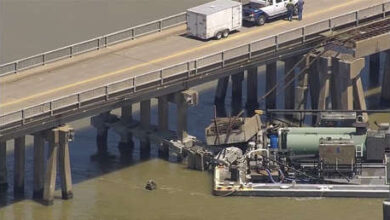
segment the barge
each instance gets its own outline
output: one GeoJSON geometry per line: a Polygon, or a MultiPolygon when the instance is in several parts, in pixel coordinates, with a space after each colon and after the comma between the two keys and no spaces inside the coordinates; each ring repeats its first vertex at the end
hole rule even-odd
{"type": "Polygon", "coordinates": [[[351,197],[388,198],[390,194],[390,127],[388,123],[377,124],[378,130],[369,129],[363,117],[351,114],[346,117],[335,117],[333,112],[330,116],[321,116],[317,127],[291,127],[280,124],[262,124],[258,114],[249,119],[242,118],[224,119],[215,120],[206,130],[207,143],[219,147],[224,146],[214,157],[214,177],[213,194],[219,196],[251,196],[284,197],[351,197]],[[251,138],[247,138],[247,134],[253,134],[254,129],[258,129],[251,138]],[[238,143],[239,137],[246,142],[238,143]],[[232,131],[235,138],[230,138],[232,131]]]}

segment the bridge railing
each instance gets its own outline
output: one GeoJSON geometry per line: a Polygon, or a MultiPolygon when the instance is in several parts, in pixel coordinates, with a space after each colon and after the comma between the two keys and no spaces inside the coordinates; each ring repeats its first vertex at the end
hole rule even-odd
{"type": "Polygon", "coordinates": [[[368,8],[352,12],[339,16],[324,20],[262,39],[230,49],[222,51],[192,60],[122,80],[110,83],[100,87],[95,88],[60,98],[0,116],[0,129],[10,128],[24,125],[41,119],[45,117],[58,115],[68,111],[79,109],[92,104],[97,101],[109,101],[113,99],[118,99],[124,95],[128,95],[144,89],[152,89],[158,86],[164,86],[179,80],[185,80],[202,75],[212,74],[213,70],[217,69],[236,62],[240,59],[251,59],[260,56],[265,52],[276,52],[283,47],[290,47],[294,45],[301,45],[312,38],[318,36],[322,33],[344,27],[346,28],[356,26],[368,20],[388,18],[390,11],[390,1],[382,4],[372,6],[368,8]]]}
{"type": "MultiPolygon", "coordinates": [[[[158,32],[184,24],[186,24],[186,11],[178,14],[170,16],[133,27],[122,30],[88,40],[60,48],[35,55],[0,65],[0,77],[10,74],[15,73],[35,67],[44,65],[49,63],[68,58],[71,58],[77,55],[92,51],[101,49],[125,41],[132,40],[147,35],[158,32]]],[[[249,2],[246,0],[235,0],[244,3],[249,2]]]]}
{"type": "Polygon", "coordinates": [[[60,48],[35,55],[4,64],[0,65],[0,76],[2,76],[14,73],[35,67],[40,66],[59,60],[73,57],[77,55],[92,51],[101,49],[124,41],[131,40],[153,33],[160,32],[163,30],[178,26],[186,23],[186,13],[184,12],[178,14],[136,26],[98,37],[85,41],[60,48]]]}

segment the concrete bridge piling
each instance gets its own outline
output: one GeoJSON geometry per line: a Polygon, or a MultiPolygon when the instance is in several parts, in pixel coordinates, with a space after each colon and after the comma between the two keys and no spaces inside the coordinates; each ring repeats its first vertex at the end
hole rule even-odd
{"type": "Polygon", "coordinates": [[[258,100],[258,66],[252,66],[247,69],[247,93],[246,97],[247,97],[246,103],[247,115],[250,117],[254,115],[254,110],[255,110],[259,107],[258,100]]]}
{"type": "Polygon", "coordinates": [[[19,196],[23,195],[24,191],[25,173],[25,136],[21,136],[14,139],[14,192],[15,196],[19,196]]]}
{"type": "Polygon", "coordinates": [[[45,138],[42,131],[37,133],[33,134],[34,138],[34,150],[33,148],[34,153],[33,158],[34,156],[33,167],[33,198],[36,199],[40,199],[43,197],[44,181],[44,172],[41,172],[44,170],[45,162],[45,138]]]}
{"type": "MultiPolygon", "coordinates": [[[[33,199],[41,201],[45,204],[49,205],[53,203],[54,199],[55,182],[58,168],[60,176],[62,193],[62,199],[69,199],[73,197],[72,188],[71,170],[69,148],[69,143],[73,138],[73,129],[66,125],[63,126],[38,132],[32,133],[33,139],[33,199]],[[45,141],[49,142],[48,158],[45,157],[45,141]]],[[[26,151],[26,135],[22,135],[14,139],[14,181],[13,185],[15,197],[24,197],[25,187],[25,163],[26,151]]],[[[0,192],[4,192],[7,188],[8,184],[6,163],[7,155],[6,146],[7,148],[7,141],[0,141],[0,192]]]]}
{"type": "Polygon", "coordinates": [[[73,197],[72,188],[72,184],[70,164],[69,146],[68,143],[72,139],[72,135],[73,129],[67,126],[57,127],[46,132],[46,137],[49,143],[48,157],[47,161],[45,174],[44,176],[43,195],[42,200],[44,204],[49,205],[53,204],[54,198],[54,194],[56,182],[57,170],[57,164],[59,171],[61,183],[62,195],[62,199],[69,199],[73,197]]]}
{"type": "Polygon", "coordinates": [[[369,81],[371,86],[375,86],[379,85],[380,73],[380,53],[376,53],[369,56],[369,81]]]}
{"type": "Polygon", "coordinates": [[[385,53],[384,71],[383,75],[382,86],[382,91],[381,95],[382,103],[387,106],[390,106],[390,50],[387,50],[385,53]]]}
{"type": "Polygon", "coordinates": [[[7,158],[7,154],[6,150],[7,146],[7,142],[5,141],[1,141],[0,144],[0,193],[5,191],[8,187],[7,174],[8,174],[7,169],[7,163],[6,165],[7,158]]]}
{"type": "Polygon", "coordinates": [[[244,74],[242,71],[241,73],[237,73],[231,76],[232,82],[232,100],[231,104],[232,114],[230,115],[237,115],[242,109],[242,82],[244,78],[244,74]]]}
{"type": "Polygon", "coordinates": [[[216,107],[217,116],[220,117],[226,117],[227,113],[226,115],[225,101],[227,90],[229,84],[229,80],[230,76],[219,78],[216,90],[215,95],[214,103],[216,107]]]}
{"type": "MultiPolygon", "coordinates": [[[[169,106],[168,97],[169,96],[166,95],[158,97],[158,128],[159,132],[163,133],[167,133],[169,129],[168,123],[169,119],[169,106]]],[[[160,143],[158,150],[158,153],[160,157],[165,159],[169,159],[169,147],[168,145],[164,143],[160,143]]]]}
{"type": "MultiPolygon", "coordinates": [[[[277,82],[277,62],[274,62],[266,64],[266,86],[265,90],[268,91],[269,91],[276,86],[277,82]]],[[[269,109],[275,109],[276,107],[276,91],[274,91],[271,93],[266,98],[266,108],[269,109]]]]}

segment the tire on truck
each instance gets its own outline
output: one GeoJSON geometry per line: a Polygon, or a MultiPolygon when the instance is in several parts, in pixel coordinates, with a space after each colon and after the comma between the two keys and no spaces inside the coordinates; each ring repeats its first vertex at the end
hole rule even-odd
{"type": "Polygon", "coordinates": [[[255,21],[255,24],[259,26],[261,26],[265,24],[266,22],[266,17],[264,15],[260,15],[255,21]]]}

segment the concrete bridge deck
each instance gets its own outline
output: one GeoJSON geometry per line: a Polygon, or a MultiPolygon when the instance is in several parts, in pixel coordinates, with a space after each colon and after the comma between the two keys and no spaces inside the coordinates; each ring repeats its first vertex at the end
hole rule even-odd
{"type": "MultiPolygon", "coordinates": [[[[271,23],[261,27],[245,27],[238,33],[234,33],[227,39],[219,41],[210,40],[206,42],[189,38],[184,35],[186,27],[182,26],[160,33],[154,34],[146,38],[117,45],[101,51],[93,52],[76,57],[1,78],[0,87],[1,115],[18,110],[69,94],[75,93],[116,81],[148,72],[224,50],[247,43],[265,37],[276,34],[348,12],[368,6],[366,1],[359,0],[343,2],[332,0],[321,1],[306,1],[305,7],[304,18],[302,22],[295,21],[291,23],[282,20],[271,23]]],[[[382,0],[372,0],[370,4],[382,3],[382,0]]]]}
{"type": "MultiPolygon", "coordinates": [[[[57,160],[59,165],[63,199],[72,198],[69,150],[68,143],[72,138],[74,131],[65,124],[71,121],[95,115],[90,121],[97,130],[97,156],[107,156],[107,136],[111,110],[121,107],[121,123],[124,129],[120,132],[122,146],[132,147],[132,136],[128,128],[132,120],[132,103],[140,102],[140,128],[151,133],[151,98],[158,98],[158,127],[153,128],[162,133],[168,130],[169,102],[176,104],[177,131],[178,143],[191,146],[187,130],[187,107],[196,105],[198,98],[197,91],[187,90],[195,85],[219,78],[215,99],[217,115],[218,105],[224,106],[227,84],[231,74],[232,86],[232,107],[242,109],[242,84],[244,72],[247,72],[247,107],[258,104],[257,84],[258,66],[266,64],[266,90],[271,93],[276,86],[276,61],[280,60],[284,62],[285,109],[304,109],[307,102],[309,91],[312,102],[312,109],[324,109],[329,99],[333,109],[355,109],[354,105],[361,110],[365,110],[364,93],[359,75],[365,64],[364,56],[337,57],[344,52],[316,47],[316,51],[311,50],[325,39],[324,33],[338,31],[352,31],[351,36],[362,37],[362,32],[374,35],[373,31],[367,31],[367,26],[360,26],[372,21],[372,28],[382,30],[382,23],[388,24],[390,13],[390,1],[371,0],[369,6],[365,0],[353,0],[341,2],[334,0],[306,0],[304,20],[300,22],[275,21],[262,27],[245,27],[228,38],[220,41],[202,41],[190,38],[185,35],[185,25],[177,26],[136,40],[113,45],[109,45],[107,49],[93,48],[96,52],[90,52],[54,62],[44,63],[45,56],[39,56],[0,66],[0,74],[4,73],[4,67],[12,69],[14,63],[15,73],[0,77],[0,191],[6,189],[7,183],[6,149],[8,140],[14,139],[14,195],[24,193],[25,135],[34,135],[34,197],[43,199],[44,204],[53,203],[56,180],[57,160]],[[44,60],[37,64],[46,64],[29,70],[17,71],[31,64],[35,58],[44,60]],[[49,158],[44,169],[45,154],[44,150],[46,140],[49,145],[49,158]],[[301,58],[306,61],[306,66],[296,62],[301,58]],[[309,60],[316,61],[316,65],[307,64],[309,60]],[[301,73],[296,74],[298,63],[301,73]]],[[[385,72],[382,85],[387,85],[390,80],[390,46],[388,42],[389,33],[386,28],[386,36],[380,35],[369,44],[362,44],[366,50],[371,47],[371,52],[364,54],[379,65],[379,52],[386,50],[385,72]],[[386,42],[382,48],[378,42],[386,42]]],[[[140,151],[149,154],[151,147],[149,137],[140,138],[140,151]]],[[[379,70],[370,70],[375,77],[379,78],[379,70]]],[[[386,100],[390,100],[390,89],[388,94],[382,92],[386,100]]],[[[356,55],[359,47],[349,48],[356,55]]],[[[336,45],[338,49],[345,51],[344,45],[336,45]]],[[[73,46],[67,48],[73,55],[73,46]]],[[[276,96],[269,100],[276,103],[276,96]]],[[[163,23],[158,21],[160,31],[163,23]]],[[[249,114],[253,114],[253,109],[248,109],[249,114]]]]}
{"type": "MultiPolygon", "coordinates": [[[[79,107],[81,101],[89,100],[105,94],[107,99],[111,91],[119,91],[131,88],[133,93],[144,84],[152,82],[156,83],[156,87],[173,87],[164,83],[162,78],[174,78],[176,73],[195,72],[201,67],[214,63],[223,65],[225,59],[248,54],[248,48],[259,51],[259,48],[276,47],[275,51],[281,43],[286,42],[284,46],[294,48],[289,44],[295,40],[305,41],[305,34],[309,38],[310,34],[316,33],[345,24],[353,24],[357,21],[374,15],[383,16],[388,15],[390,10],[390,3],[377,0],[370,2],[370,7],[362,0],[339,2],[334,0],[320,2],[307,1],[305,5],[304,21],[288,22],[281,20],[270,23],[262,27],[243,27],[240,32],[232,34],[229,38],[218,41],[202,41],[185,36],[185,26],[180,26],[133,41],[111,46],[106,49],[88,53],[35,68],[0,78],[0,124],[4,125],[15,122],[20,122],[23,127],[26,118],[45,113],[53,116],[53,110],[65,108],[78,103],[79,107]],[[358,9],[360,13],[355,13],[358,9]]],[[[99,104],[95,105],[95,113],[83,108],[82,112],[90,112],[83,117],[99,113],[99,104]]],[[[68,118],[64,121],[61,115],[55,126],[78,118],[68,118]]],[[[132,95],[140,101],[144,98],[152,98],[139,93],[132,95]]],[[[159,92],[152,97],[158,96],[159,92]]]]}

